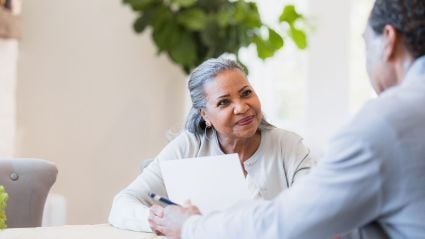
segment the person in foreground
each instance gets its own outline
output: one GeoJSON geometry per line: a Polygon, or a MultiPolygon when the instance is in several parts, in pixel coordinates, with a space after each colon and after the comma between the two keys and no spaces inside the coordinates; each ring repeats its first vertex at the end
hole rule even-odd
{"type": "Polygon", "coordinates": [[[222,58],[208,60],[196,68],[190,76],[188,84],[192,102],[192,108],[186,122],[186,130],[166,146],[149,166],[143,170],[142,174],[125,189],[115,196],[109,218],[111,224],[119,228],[137,231],[151,231],[147,216],[155,217],[157,211],[161,211],[162,207],[154,204],[148,193],[153,192],[163,196],[167,196],[159,165],[159,161],[235,153],[239,155],[241,164],[252,198],[261,199],[272,199],[285,189],[290,187],[308,172],[313,162],[309,154],[309,150],[303,145],[302,138],[294,133],[274,127],[265,120],[262,113],[260,101],[246,77],[243,68],[234,61],[222,58]]]}
{"type": "Polygon", "coordinates": [[[375,0],[364,36],[367,47],[367,65],[371,83],[379,97],[366,104],[347,127],[342,130],[331,142],[331,150],[310,173],[289,190],[284,191],[272,201],[254,201],[223,211],[201,216],[194,205],[183,207],[170,206],[158,213],[160,216],[152,218],[152,226],[170,238],[203,239],[299,238],[305,239],[314,238],[350,237],[359,238],[425,238],[425,49],[425,0],[375,0]]]}

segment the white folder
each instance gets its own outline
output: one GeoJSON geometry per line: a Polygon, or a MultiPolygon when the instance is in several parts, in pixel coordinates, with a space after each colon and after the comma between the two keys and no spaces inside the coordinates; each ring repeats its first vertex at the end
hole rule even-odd
{"type": "Polygon", "coordinates": [[[250,199],[251,197],[237,154],[229,154],[225,155],[183,159],[164,161],[160,163],[162,173],[169,199],[182,205],[186,200],[190,199],[193,204],[199,207],[202,213],[207,213],[216,210],[223,210],[242,200],[250,199]]]}

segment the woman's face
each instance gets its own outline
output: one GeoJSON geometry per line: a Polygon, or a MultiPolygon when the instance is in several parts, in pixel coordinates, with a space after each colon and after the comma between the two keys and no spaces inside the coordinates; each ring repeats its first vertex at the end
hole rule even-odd
{"type": "Polygon", "coordinates": [[[248,138],[254,136],[261,122],[262,118],[261,105],[259,99],[247,79],[244,73],[237,69],[232,70],[228,70],[218,74],[214,79],[205,83],[204,88],[204,92],[207,101],[205,109],[201,109],[201,116],[213,126],[220,136],[231,138],[248,138]]]}

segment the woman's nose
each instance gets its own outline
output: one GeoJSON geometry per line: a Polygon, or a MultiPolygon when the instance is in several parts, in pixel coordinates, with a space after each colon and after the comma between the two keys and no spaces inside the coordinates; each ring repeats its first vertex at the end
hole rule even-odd
{"type": "Polygon", "coordinates": [[[237,102],[234,107],[234,114],[240,114],[245,113],[248,109],[249,108],[247,104],[243,102],[237,102]]]}

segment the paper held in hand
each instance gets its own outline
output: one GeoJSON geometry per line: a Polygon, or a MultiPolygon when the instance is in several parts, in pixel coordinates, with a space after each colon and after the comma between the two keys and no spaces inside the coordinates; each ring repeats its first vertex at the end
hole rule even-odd
{"type": "Polygon", "coordinates": [[[251,197],[237,154],[224,155],[174,160],[164,161],[160,163],[162,174],[169,198],[182,205],[186,200],[190,199],[194,205],[198,206],[203,214],[216,210],[222,210],[227,208],[242,200],[250,199],[251,197]]]}

